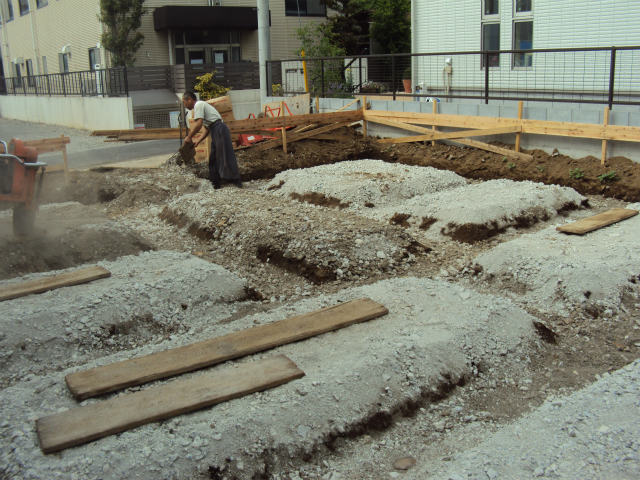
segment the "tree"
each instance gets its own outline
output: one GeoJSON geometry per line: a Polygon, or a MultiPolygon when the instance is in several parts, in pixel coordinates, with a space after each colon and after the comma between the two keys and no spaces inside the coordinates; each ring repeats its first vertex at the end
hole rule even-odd
{"type": "Polygon", "coordinates": [[[371,0],[372,14],[372,20],[371,35],[378,45],[382,46],[385,51],[376,53],[411,53],[411,28],[409,15],[411,4],[410,0],[371,0]]]}
{"type": "Polygon", "coordinates": [[[98,18],[105,28],[101,38],[102,44],[111,53],[113,66],[125,66],[132,65],[135,59],[135,54],[142,44],[145,35],[138,31],[141,24],[141,16],[147,12],[143,5],[145,0],[100,0],[100,14],[98,18]]]}
{"type": "Polygon", "coordinates": [[[369,34],[370,8],[371,0],[326,0],[327,7],[338,13],[328,18],[327,22],[331,31],[334,35],[338,45],[343,48],[347,55],[363,55],[369,53],[369,34]]]}

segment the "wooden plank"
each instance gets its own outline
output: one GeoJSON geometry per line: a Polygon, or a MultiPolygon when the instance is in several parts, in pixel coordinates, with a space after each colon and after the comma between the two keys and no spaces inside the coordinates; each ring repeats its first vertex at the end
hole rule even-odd
{"type": "Polygon", "coordinates": [[[422,135],[396,138],[387,138],[378,140],[379,143],[409,143],[429,140],[450,139],[479,136],[487,136],[511,133],[515,133],[520,131],[519,127],[501,127],[503,128],[498,128],[471,130],[464,130],[452,132],[439,132],[437,133],[429,132],[422,135]]]}
{"type": "Polygon", "coordinates": [[[348,111],[314,114],[269,118],[250,119],[227,122],[227,125],[232,133],[237,133],[252,132],[259,129],[270,128],[278,128],[283,127],[305,125],[313,123],[325,125],[337,122],[362,120],[362,110],[355,111],[348,111]]]}
{"type": "MultiPolygon", "coordinates": [[[[531,155],[513,151],[508,149],[491,145],[486,143],[468,139],[458,139],[452,140],[456,143],[500,154],[512,158],[529,161],[533,159],[531,155]]],[[[410,131],[422,133],[428,133],[431,131],[426,128],[410,124],[378,117],[369,117],[369,120],[375,123],[379,123],[410,131]]]]}
{"type": "Polygon", "coordinates": [[[148,129],[142,129],[108,130],[96,130],[91,132],[91,136],[117,136],[122,134],[133,133],[145,133],[143,134],[152,133],[164,133],[168,132],[172,133],[175,132],[179,132],[178,128],[152,128],[148,129]]]}
{"type": "Polygon", "coordinates": [[[16,298],[36,293],[40,293],[58,288],[85,283],[102,278],[108,277],[112,274],[103,267],[98,266],[94,266],[41,278],[35,279],[7,285],[0,287],[0,301],[16,298]]]}
{"type": "Polygon", "coordinates": [[[65,379],[70,391],[76,398],[81,399],[166,377],[206,367],[218,363],[307,338],[385,315],[388,311],[384,306],[369,299],[362,298],[290,318],[184,346],[67,375],[65,379]]]}
{"type": "MultiPolygon", "coordinates": [[[[514,150],[517,152],[520,152],[521,134],[522,133],[517,133],[516,137],[515,146],[514,150]]],[[[523,101],[519,101],[518,104],[518,119],[521,120],[523,115],[523,101]]]]}
{"type": "Polygon", "coordinates": [[[392,119],[398,121],[420,125],[434,125],[447,127],[468,128],[492,128],[522,125],[522,134],[538,134],[584,138],[615,140],[623,141],[640,142],[640,128],[627,126],[586,124],[567,122],[557,122],[538,120],[507,118],[500,118],[473,116],[418,113],[412,112],[371,111],[364,112],[365,117],[380,117],[392,119]]]}
{"type": "Polygon", "coordinates": [[[357,98],[352,101],[337,109],[336,112],[345,110],[352,105],[360,101],[359,100],[358,98],[357,98]]]}
{"type": "MultiPolygon", "coordinates": [[[[328,125],[309,131],[291,134],[286,137],[286,141],[290,143],[304,139],[314,137],[319,134],[324,133],[349,125],[352,122],[341,122],[334,124],[328,125]]],[[[255,145],[254,150],[257,151],[261,151],[276,147],[283,143],[284,138],[280,138],[261,143],[255,145]]]]}
{"type": "MultiPolygon", "coordinates": [[[[602,140],[601,153],[601,165],[605,166],[607,147],[607,140],[602,140]]],[[[608,125],[609,117],[609,110],[608,106],[604,108],[604,115],[603,124],[605,127],[608,125]]]]}
{"type": "Polygon", "coordinates": [[[556,227],[556,230],[564,233],[581,235],[618,222],[634,216],[638,214],[638,211],[629,209],[615,208],[590,217],[584,218],[569,224],[556,227]]]}
{"type": "Polygon", "coordinates": [[[176,380],[166,384],[44,417],[35,422],[41,449],[45,453],[51,453],[134,428],[141,425],[204,408],[252,393],[274,387],[304,376],[304,372],[292,361],[284,355],[216,370],[185,380],[176,380]]]}
{"type": "MultiPolygon", "coordinates": [[[[438,112],[436,111],[438,110],[437,108],[438,102],[434,101],[432,101],[432,112],[435,116],[438,112]]],[[[432,126],[432,130],[434,133],[434,135],[437,131],[437,129],[435,125],[432,126]]],[[[434,139],[431,143],[432,147],[435,146],[436,142],[434,139]]]]}
{"type": "Polygon", "coordinates": [[[488,151],[502,155],[509,158],[513,158],[521,160],[530,161],[534,159],[532,155],[514,151],[509,149],[496,146],[486,143],[474,140],[468,139],[456,139],[451,141],[452,142],[479,149],[488,151]]]}
{"type": "Polygon", "coordinates": [[[368,127],[365,115],[368,107],[366,95],[362,97],[362,107],[363,117],[362,128],[363,136],[365,139],[368,135],[368,127]]]}

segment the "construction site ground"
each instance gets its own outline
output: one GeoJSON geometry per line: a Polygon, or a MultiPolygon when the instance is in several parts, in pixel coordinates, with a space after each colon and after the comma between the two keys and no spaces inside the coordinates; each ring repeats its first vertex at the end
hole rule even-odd
{"type": "Polygon", "coordinates": [[[249,148],[236,152],[245,187],[211,188],[205,165],[179,166],[173,161],[154,169],[102,167],[46,174],[33,238],[13,238],[10,209],[0,210],[0,287],[83,265],[100,264],[112,273],[107,279],[0,302],[0,478],[49,479],[350,479],[639,478],[640,405],[637,398],[640,379],[640,259],[637,255],[640,215],[581,236],[561,234],[554,227],[613,208],[640,209],[640,165],[622,157],[601,161],[535,151],[531,162],[508,159],[499,154],[438,143],[381,145],[345,127],[330,140],[305,140],[258,153],[249,148]],[[122,393],[76,402],[64,383],[66,374],[222,335],[365,296],[388,307],[389,315],[231,362],[237,364],[285,353],[306,375],[281,386],[46,455],[40,451],[34,420],[57,412],[111,398],[122,393]]]}

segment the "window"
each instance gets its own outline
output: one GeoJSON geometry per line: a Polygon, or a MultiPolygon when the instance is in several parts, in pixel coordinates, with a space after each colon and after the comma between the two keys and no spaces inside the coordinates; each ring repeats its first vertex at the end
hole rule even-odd
{"type": "Polygon", "coordinates": [[[100,65],[100,52],[99,48],[95,47],[94,48],[90,48],[88,52],[89,60],[89,67],[92,71],[96,69],[96,65],[100,65]]]}
{"type": "Polygon", "coordinates": [[[47,60],[46,56],[43,56],[42,59],[42,74],[47,75],[48,73],[47,60]]]}
{"type": "Polygon", "coordinates": [[[287,16],[326,16],[326,6],[323,0],[285,0],[285,11],[287,16]]]}
{"type": "Polygon", "coordinates": [[[14,16],[12,2],[12,0],[6,0],[7,6],[7,10],[8,12],[6,21],[8,22],[12,20],[13,20],[14,16]]]}
{"type": "Polygon", "coordinates": [[[28,0],[18,0],[20,14],[21,16],[27,14],[29,11],[29,5],[28,0]]]}
{"type": "Polygon", "coordinates": [[[498,4],[499,4],[499,0],[484,0],[484,5],[483,14],[486,15],[496,15],[499,13],[498,4]]]}
{"type": "Polygon", "coordinates": [[[531,0],[515,0],[515,11],[516,13],[520,13],[531,12],[531,0]]]}
{"type": "MultiPolygon", "coordinates": [[[[518,22],[514,22],[514,28],[513,37],[514,41],[513,48],[515,50],[527,50],[533,48],[533,21],[522,21],[518,22]]],[[[532,53],[514,53],[513,60],[513,67],[532,67],[532,53]]]]}
{"type": "Polygon", "coordinates": [[[14,77],[15,75],[14,86],[17,87],[22,87],[21,68],[19,63],[15,63],[14,66],[14,77]]]}
{"type": "Polygon", "coordinates": [[[37,9],[45,6],[48,5],[48,0],[36,0],[37,9]]]}
{"type": "Polygon", "coordinates": [[[64,73],[69,72],[69,54],[67,53],[59,53],[59,69],[60,73],[64,73]]]}
{"type": "MultiPolygon", "coordinates": [[[[482,25],[482,50],[500,50],[500,23],[486,23],[482,25]]],[[[495,53],[493,54],[489,54],[488,60],[490,68],[499,66],[499,54],[495,53]]],[[[486,57],[483,54],[482,61],[482,66],[484,69],[486,57]]]]}

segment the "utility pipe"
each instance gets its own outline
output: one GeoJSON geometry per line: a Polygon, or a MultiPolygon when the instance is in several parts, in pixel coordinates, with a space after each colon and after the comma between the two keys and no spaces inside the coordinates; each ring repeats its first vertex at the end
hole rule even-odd
{"type": "Polygon", "coordinates": [[[269,14],[269,0],[257,0],[258,30],[258,42],[260,85],[260,108],[262,109],[268,89],[267,78],[266,61],[271,58],[270,41],[269,14]]]}

